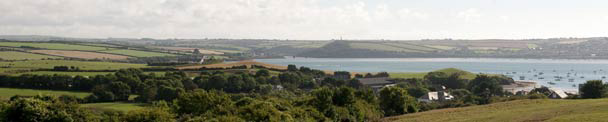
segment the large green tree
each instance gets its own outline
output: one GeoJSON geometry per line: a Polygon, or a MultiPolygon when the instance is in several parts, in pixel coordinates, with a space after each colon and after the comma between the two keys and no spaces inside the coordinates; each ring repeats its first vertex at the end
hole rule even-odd
{"type": "Polygon", "coordinates": [[[414,97],[409,96],[406,90],[402,88],[398,87],[386,87],[382,89],[381,88],[379,95],[380,95],[379,100],[380,98],[380,107],[384,112],[386,116],[398,115],[408,113],[414,113],[418,111],[417,103],[414,97]]]}
{"type": "Polygon", "coordinates": [[[608,84],[604,84],[601,80],[590,80],[585,83],[580,85],[579,91],[582,98],[602,98],[607,96],[606,94],[608,90],[607,85],[608,84]]]}

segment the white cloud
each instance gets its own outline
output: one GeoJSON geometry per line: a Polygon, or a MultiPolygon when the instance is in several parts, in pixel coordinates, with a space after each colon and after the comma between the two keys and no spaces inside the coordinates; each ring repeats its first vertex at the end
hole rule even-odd
{"type": "MultiPolygon", "coordinates": [[[[312,0],[0,0],[0,34],[32,34],[66,36],[83,37],[125,37],[182,38],[272,38],[307,39],[329,39],[341,36],[363,39],[373,38],[398,39],[409,39],[459,37],[502,38],[504,33],[511,33],[517,35],[529,36],[529,32],[520,32],[515,30],[526,30],[530,32],[545,32],[549,33],[560,29],[557,27],[541,25],[563,25],[569,23],[558,23],[562,16],[547,14],[553,11],[547,12],[524,11],[519,13],[512,8],[506,7],[491,11],[486,11],[482,8],[461,8],[457,5],[445,7],[432,2],[428,5],[411,5],[407,2],[388,3],[388,1],[364,1],[344,0],[334,1],[312,0]],[[506,8],[510,13],[496,13],[506,8]],[[492,29],[488,28],[504,28],[504,30],[492,29]],[[452,10],[463,10],[456,13],[452,10]],[[465,26],[469,30],[462,30],[465,26]],[[489,37],[485,35],[499,35],[489,37]],[[499,22],[503,24],[493,24],[499,22]]],[[[561,30],[586,30],[597,33],[608,25],[589,24],[581,22],[581,26],[567,26],[571,28],[561,30]],[[583,27],[594,27],[593,30],[583,27]]],[[[581,12],[591,16],[608,18],[604,13],[581,12]]],[[[584,15],[573,14],[572,18],[579,18],[584,15]]],[[[559,8],[562,12],[567,8],[559,8]]],[[[585,32],[575,31],[579,34],[585,32]]]]}
{"type": "Polygon", "coordinates": [[[469,22],[477,22],[481,21],[479,20],[482,15],[478,10],[479,9],[474,8],[471,8],[467,9],[463,11],[458,12],[456,15],[458,17],[463,19],[464,21],[469,22]]]}

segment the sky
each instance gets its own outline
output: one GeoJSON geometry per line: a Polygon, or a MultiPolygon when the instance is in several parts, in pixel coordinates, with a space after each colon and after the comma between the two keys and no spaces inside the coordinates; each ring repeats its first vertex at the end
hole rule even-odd
{"type": "Polygon", "coordinates": [[[45,35],[92,38],[230,38],[267,39],[302,39],[309,40],[350,39],[377,39],[400,40],[429,39],[518,39],[572,37],[608,37],[608,1],[604,0],[0,0],[0,35],[45,35]]]}

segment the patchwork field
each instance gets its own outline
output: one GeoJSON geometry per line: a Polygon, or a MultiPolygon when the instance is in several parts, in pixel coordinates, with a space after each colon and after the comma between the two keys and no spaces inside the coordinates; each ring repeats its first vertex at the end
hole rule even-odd
{"type": "Polygon", "coordinates": [[[50,55],[54,55],[59,56],[76,58],[87,59],[106,59],[121,60],[125,60],[130,57],[126,56],[118,55],[99,53],[91,52],[78,51],[74,51],[54,50],[31,50],[30,52],[46,54],[50,55]]]}
{"type": "Polygon", "coordinates": [[[67,44],[57,43],[38,43],[20,42],[0,42],[0,46],[15,47],[20,47],[24,46],[31,47],[47,49],[60,50],[76,50],[95,51],[106,50],[109,48],[101,47],[90,46],[76,45],[67,44]]]}
{"type": "Polygon", "coordinates": [[[251,61],[247,60],[249,61],[244,61],[229,63],[221,63],[217,64],[201,65],[187,66],[175,67],[178,69],[199,69],[204,67],[205,68],[229,68],[235,66],[241,66],[245,65],[250,68],[254,65],[263,66],[268,68],[281,69],[287,69],[287,66],[283,66],[271,64],[262,63],[260,62],[251,61]]]}
{"type": "MultiPolygon", "coordinates": [[[[197,50],[197,48],[181,47],[155,47],[153,48],[158,48],[168,50],[170,50],[184,52],[193,52],[196,48],[197,50]]],[[[220,55],[225,53],[211,50],[207,50],[198,48],[199,50],[201,54],[215,54],[220,55]]]]}
{"type": "Polygon", "coordinates": [[[139,68],[146,67],[146,64],[132,64],[126,63],[104,62],[94,62],[80,61],[58,60],[27,60],[29,61],[9,62],[0,62],[0,66],[4,67],[6,68],[0,68],[1,69],[5,70],[20,69],[29,69],[48,68],[52,68],[55,66],[74,66],[78,67],[83,70],[113,70],[127,68],[139,68]]]}
{"type": "Polygon", "coordinates": [[[43,90],[26,89],[8,88],[0,88],[0,99],[7,99],[13,96],[18,95],[26,96],[45,95],[72,95],[78,97],[83,98],[91,94],[86,92],[81,92],[63,91],[43,90]]]}
{"type": "Polygon", "coordinates": [[[164,56],[175,56],[174,54],[160,53],[154,52],[150,52],[134,50],[109,50],[105,51],[99,51],[102,52],[116,54],[126,55],[136,57],[147,57],[164,56]]]}
{"type": "Polygon", "coordinates": [[[55,75],[53,74],[63,75],[78,76],[76,75],[85,76],[89,76],[102,75],[111,74],[115,72],[63,72],[45,71],[37,71],[35,72],[30,72],[15,74],[13,75],[29,74],[46,75],[55,75]]]}
{"type": "Polygon", "coordinates": [[[383,121],[412,122],[428,121],[447,122],[467,122],[471,121],[480,122],[487,122],[491,121],[496,122],[517,122],[548,121],[571,122],[592,122],[606,121],[608,114],[608,99],[595,99],[573,100],[538,99],[540,100],[521,100],[468,107],[443,109],[429,111],[386,118],[383,121]]]}
{"type": "Polygon", "coordinates": [[[389,45],[378,43],[362,43],[356,42],[358,43],[350,43],[349,46],[353,48],[364,49],[372,50],[385,51],[402,52],[425,52],[423,51],[415,50],[399,47],[389,45]]]}
{"type": "Polygon", "coordinates": [[[7,60],[26,60],[24,59],[33,60],[52,58],[63,58],[61,57],[52,56],[36,54],[22,52],[8,51],[1,51],[0,54],[0,59],[7,60]]]}

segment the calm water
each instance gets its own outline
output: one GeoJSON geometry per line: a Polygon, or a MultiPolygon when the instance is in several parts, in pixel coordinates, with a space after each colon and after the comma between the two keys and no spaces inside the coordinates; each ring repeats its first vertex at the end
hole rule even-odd
{"type": "Polygon", "coordinates": [[[589,80],[601,80],[603,76],[608,76],[608,60],[576,60],[554,59],[506,59],[484,58],[345,58],[292,58],[290,59],[256,59],[256,61],[274,64],[286,65],[291,64],[325,70],[339,70],[357,72],[379,72],[383,71],[390,72],[426,72],[446,68],[457,68],[476,73],[481,73],[504,74],[511,77],[516,80],[520,80],[521,76],[526,80],[531,80],[535,81],[540,85],[564,89],[569,91],[576,90],[579,86],[574,86],[589,80]],[[562,77],[559,81],[554,77],[562,77]],[[549,81],[555,83],[550,85],[549,81]]]}

